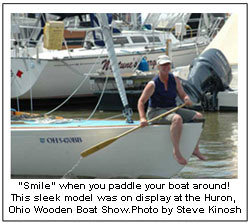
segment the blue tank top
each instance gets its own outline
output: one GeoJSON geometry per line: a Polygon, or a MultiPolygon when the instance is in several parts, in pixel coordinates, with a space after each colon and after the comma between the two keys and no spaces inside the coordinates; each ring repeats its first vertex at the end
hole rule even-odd
{"type": "Polygon", "coordinates": [[[169,73],[167,89],[166,91],[164,84],[161,81],[158,75],[157,76],[153,78],[153,80],[155,84],[155,89],[153,94],[149,99],[149,107],[153,107],[154,108],[158,107],[162,108],[171,107],[176,107],[176,95],[177,97],[176,83],[174,75],[171,73],[169,73]]]}

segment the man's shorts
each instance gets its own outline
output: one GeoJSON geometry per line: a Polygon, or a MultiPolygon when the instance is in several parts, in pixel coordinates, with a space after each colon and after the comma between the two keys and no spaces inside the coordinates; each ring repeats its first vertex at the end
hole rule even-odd
{"type": "MultiPolygon", "coordinates": [[[[174,112],[173,112],[166,116],[152,123],[159,124],[171,124],[172,122],[172,120],[175,114],[179,114],[182,117],[183,121],[183,122],[187,122],[191,121],[194,117],[196,113],[195,111],[187,109],[181,108],[174,112]]],[[[162,108],[156,108],[148,107],[147,112],[147,119],[149,120],[172,109],[176,107],[162,108]]]]}

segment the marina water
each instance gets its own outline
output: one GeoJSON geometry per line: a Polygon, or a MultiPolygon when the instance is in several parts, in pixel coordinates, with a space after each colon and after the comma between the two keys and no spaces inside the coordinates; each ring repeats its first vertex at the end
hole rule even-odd
{"type": "Polygon", "coordinates": [[[204,178],[217,178],[222,179],[229,178],[227,179],[237,178],[238,174],[238,158],[237,154],[238,150],[238,121],[237,112],[204,112],[204,116],[206,120],[205,124],[200,140],[200,149],[201,153],[207,157],[207,161],[201,161],[196,158],[192,156],[189,161],[187,166],[183,168],[181,172],[175,178],[191,178],[195,179],[204,178]]]}

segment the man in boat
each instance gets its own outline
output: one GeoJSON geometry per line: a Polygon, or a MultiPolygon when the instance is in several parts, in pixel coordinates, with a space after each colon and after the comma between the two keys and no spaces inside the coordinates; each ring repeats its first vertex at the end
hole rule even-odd
{"type": "MultiPolygon", "coordinates": [[[[148,125],[147,118],[151,119],[175,107],[176,107],[176,98],[177,94],[185,102],[187,106],[191,106],[192,103],[189,97],[185,92],[181,84],[179,79],[170,72],[171,68],[171,61],[167,55],[162,55],[158,57],[157,63],[157,67],[160,73],[154,77],[145,87],[138,101],[138,108],[140,119],[140,125],[143,127],[148,125]],[[144,104],[149,100],[147,112],[146,114],[144,104]]],[[[179,164],[186,165],[187,162],[180,152],[179,145],[180,140],[182,131],[182,126],[183,122],[188,122],[194,119],[202,119],[203,117],[201,113],[188,109],[180,108],[174,113],[172,113],[160,120],[160,123],[171,124],[170,129],[170,135],[174,148],[173,153],[175,158],[179,164]]],[[[205,157],[200,153],[199,148],[198,142],[193,153],[193,155],[197,156],[200,160],[205,160],[205,157]]]]}

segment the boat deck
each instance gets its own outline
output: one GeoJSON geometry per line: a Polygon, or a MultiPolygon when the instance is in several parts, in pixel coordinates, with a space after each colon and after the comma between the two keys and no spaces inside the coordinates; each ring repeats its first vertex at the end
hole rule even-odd
{"type": "Polygon", "coordinates": [[[11,127],[12,129],[23,128],[75,128],[80,127],[78,128],[105,127],[133,127],[139,125],[139,121],[135,121],[132,123],[127,123],[126,121],[122,120],[70,120],[64,119],[60,120],[48,120],[45,119],[41,120],[34,120],[22,121],[24,120],[19,121],[15,121],[11,123],[11,127]]]}
{"type": "MultiPolygon", "coordinates": [[[[42,120],[12,121],[11,124],[11,129],[21,129],[40,128],[38,129],[45,128],[101,128],[108,127],[113,128],[113,127],[117,128],[121,128],[134,127],[139,125],[140,123],[139,121],[135,121],[132,123],[128,123],[124,120],[71,120],[73,119],[67,120],[69,119],[49,120],[44,119],[42,120]]],[[[190,122],[205,122],[205,118],[200,120],[194,120],[190,122]]],[[[161,123],[163,124],[159,123],[157,125],[168,125],[170,124],[161,123]]]]}

